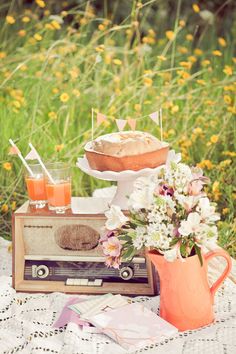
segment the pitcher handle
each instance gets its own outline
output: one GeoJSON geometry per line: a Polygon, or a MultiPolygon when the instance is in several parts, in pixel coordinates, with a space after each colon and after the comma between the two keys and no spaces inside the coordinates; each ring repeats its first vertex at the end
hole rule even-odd
{"type": "Polygon", "coordinates": [[[223,272],[222,274],[215,282],[211,287],[210,290],[212,297],[213,300],[214,298],[214,296],[217,290],[222,283],[228,275],[230,272],[232,267],[232,263],[231,258],[227,252],[222,249],[217,250],[211,251],[204,255],[205,260],[208,265],[209,260],[215,257],[222,257],[226,259],[227,263],[226,267],[223,272]]]}

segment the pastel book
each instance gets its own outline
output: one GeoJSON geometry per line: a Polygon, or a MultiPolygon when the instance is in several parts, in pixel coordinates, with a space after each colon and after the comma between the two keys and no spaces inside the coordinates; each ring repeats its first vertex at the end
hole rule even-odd
{"type": "Polygon", "coordinates": [[[136,350],[147,345],[153,344],[175,335],[178,331],[178,329],[148,309],[143,304],[137,303],[132,303],[119,308],[98,314],[87,319],[92,324],[101,330],[101,332],[107,335],[124,348],[128,350],[136,350]]]}

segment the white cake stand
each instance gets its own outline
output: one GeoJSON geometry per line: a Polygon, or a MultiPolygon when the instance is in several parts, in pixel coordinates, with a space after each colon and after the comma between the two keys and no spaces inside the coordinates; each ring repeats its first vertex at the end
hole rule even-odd
{"type": "Polygon", "coordinates": [[[128,210],[127,201],[127,197],[132,193],[133,189],[133,184],[135,180],[139,177],[144,176],[148,176],[156,172],[161,169],[164,165],[153,168],[146,168],[138,171],[126,170],[121,172],[107,171],[100,171],[91,169],[88,162],[87,158],[85,156],[82,158],[78,158],[76,165],[78,167],[84,172],[89,175],[101,180],[112,181],[117,181],[117,188],[116,193],[114,197],[110,203],[120,206],[124,210],[128,210]]]}

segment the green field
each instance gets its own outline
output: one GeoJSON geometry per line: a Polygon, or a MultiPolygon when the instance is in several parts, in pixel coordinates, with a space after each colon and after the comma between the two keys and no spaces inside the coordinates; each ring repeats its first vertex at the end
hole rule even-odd
{"type": "Polygon", "coordinates": [[[29,151],[28,142],[33,142],[45,161],[66,160],[72,165],[73,195],[78,196],[90,195],[95,187],[110,185],[87,176],[74,167],[77,157],[83,155],[83,146],[91,137],[91,108],[108,115],[108,121],[95,129],[95,136],[118,130],[114,118],[137,118],[137,129],[147,131],[160,138],[160,129],[146,116],[162,106],[164,137],[175,150],[181,152],[183,161],[193,165],[199,164],[212,181],[206,190],[212,200],[218,202],[218,210],[222,216],[219,226],[220,243],[235,257],[236,253],[234,204],[236,199],[235,178],[235,111],[235,71],[236,59],[233,55],[234,44],[230,32],[219,36],[213,24],[207,24],[200,37],[196,40],[196,30],[191,21],[200,21],[199,9],[190,5],[182,17],[181,7],[177,9],[173,20],[167,26],[155,19],[154,23],[147,21],[151,13],[153,1],[142,3],[133,1],[129,12],[118,22],[116,14],[118,7],[109,14],[105,7],[99,14],[89,2],[76,7],[62,7],[55,15],[43,1],[38,1],[29,8],[15,11],[13,1],[1,17],[0,50],[0,169],[0,236],[11,238],[11,214],[26,198],[22,164],[17,157],[8,155],[9,146],[8,139],[12,137],[24,155],[29,151]]]}

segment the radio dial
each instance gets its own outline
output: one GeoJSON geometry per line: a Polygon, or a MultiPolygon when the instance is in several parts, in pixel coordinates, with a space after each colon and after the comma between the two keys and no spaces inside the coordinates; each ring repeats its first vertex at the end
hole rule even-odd
{"type": "Polygon", "coordinates": [[[36,271],[37,277],[42,279],[47,277],[49,274],[49,269],[48,267],[44,265],[41,265],[37,267],[36,271]]]}
{"type": "Polygon", "coordinates": [[[134,273],[132,268],[130,267],[124,267],[120,269],[120,277],[124,280],[129,280],[133,277],[134,273]]]}

